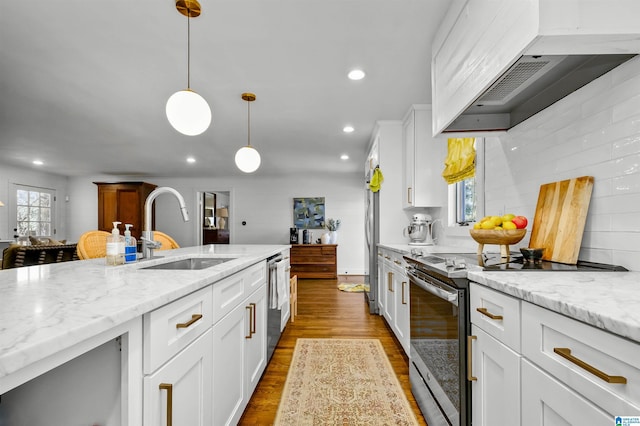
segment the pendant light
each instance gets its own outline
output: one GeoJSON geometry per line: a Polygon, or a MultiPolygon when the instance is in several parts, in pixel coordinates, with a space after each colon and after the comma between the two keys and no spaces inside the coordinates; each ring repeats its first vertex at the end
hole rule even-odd
{"type": "Polygon", "coordinates": [[[255,171],[259,168],[261,161],[260,155],[256,149],[251,146],[250,139],[250,103],[256,100],[256,95],[252,93],[243,93],[242,96],[243,100],[247,101],[248,109],[248,142],[247,146],[240,148],[235,155],[235,162],[238,168],[245,173],[251,173],[255,171]]]}
{"type": "Polygon", "coordinates": [[[169,122],[178,132],[190,136],[195,136],[204,132],[209,126],[211,122],[211,111],[209,106],[205,99],[190,88],[190,18],[198,17],[202,11],[198,0],[176,0],[176,8],[178,12],[187,17],[188,46],[187,75],[187,88],[176,92],[169,98],[166,104],[166,114],[169,122]]]}

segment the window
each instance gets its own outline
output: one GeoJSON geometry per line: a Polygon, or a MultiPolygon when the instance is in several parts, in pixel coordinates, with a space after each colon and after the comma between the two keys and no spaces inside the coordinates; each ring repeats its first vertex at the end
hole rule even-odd
{"type": "Polygon", "coordinates": [[[18,235],[25,236],[53,236],[55,233],[54,210],[55,212],[55,191],[50,189],[19,185],[15,185],[15,228],[18,235]]]}
{"type": "Polygon", "coordinates": [[[453,184],[449,185],[449,209],[448,220],[449,226],[464,226],[481,218],[484,213],[484,140],[476,137],[475,142],[476,157],[475,176],[453,184]]]}
{"type": "Polygon", "coordinates": [[[476,178],[472,177],[456,183],[451,186],[455,186],[456,200],[456,223],[459,224],[467,223],[476,221],[477,204],[476,191],[476,178]]]}

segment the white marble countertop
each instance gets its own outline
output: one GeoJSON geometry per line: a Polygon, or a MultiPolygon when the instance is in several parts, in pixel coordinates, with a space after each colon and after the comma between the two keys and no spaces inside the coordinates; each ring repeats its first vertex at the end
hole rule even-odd
{"type": "Polygon", "coordinates": [[[479,270],[469,270],[468,275],[469,279],[491,288],[551,310],[634,341],[640,343],[640,272],[485,272],[479,270]]]}
{"type": "Polygon", "coordinates": [[[378,247],[394,251],[404,255],[405,254],[411,254],[412,250],[417,250],[423,253],[475,253],[475,249],[440,245],[420,245],[398,244],[379,243],[378,247]]]}
{"type": "Polygon", "coordinates": [[[49,356],[117,326],[263,260],[290,247],[285,245],[208,245],[155,252],[166,259],[155,259],[119,266],[106,266],[104,258],[0,270],[0,379],[49,356]],[[166,262],[167,256],[177,260],[190,257],[205,257],[209,256],[231,257],[235,259],[212,267],[200,270],[142,270],[141,267],[166,262]]]}

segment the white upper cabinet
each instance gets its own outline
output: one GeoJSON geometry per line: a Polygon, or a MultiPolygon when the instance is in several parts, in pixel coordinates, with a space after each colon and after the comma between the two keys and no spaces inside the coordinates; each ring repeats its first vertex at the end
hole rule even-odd
{"type": "Polygon", "coordinates": [[[433,135],[445,132],[506,130],[611,69],[640,51],[640,2],[632,0],[458,0],[453,2],[435,37],[432,49],[432,75],[433,135]],[[534,107],[530,103],[534,95],[543,94],[534,107]],[[517,69],[527,76],[518,80],[513,73],[517,69]],[[491,89],[501,89],[490,98],[484,95],[491,89]],[[521,65],[520,61],[543,62],[521,65]],[[567,76],[562,84],[558,80],[567,76]]]}
{"type": "Polygon", "coordinates": [[[422,207],[442,207],[447,200],[447,185],[441,175],[443,169],[447,151],[447,142],[445,138],[436,139],[431,136],[431,105],[413,105],[406,115],[403,121],[403,144],[404,178],[403,208],[422,207]]]}

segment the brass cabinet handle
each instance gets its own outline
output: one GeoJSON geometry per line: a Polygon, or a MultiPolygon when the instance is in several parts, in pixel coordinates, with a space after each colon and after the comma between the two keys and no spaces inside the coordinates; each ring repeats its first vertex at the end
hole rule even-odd
{"type": "Polygon", "coordinates": [[[412,193],[412,189],[413,188],[409,187],[407,189],[407,203],[410,204],[412,203],[411,195],[412,193]]]}
{"type": "Polygon", "coordinates": [[[406,281],[402,281],[402,304],[404,305],[408,304],[407,303],[405,299],[405,287],[407,283],[406,281]]]}
{"type": "Polygon", "coordinates": [[[403,262],[401,262],[396,259],[394,259],[394,263],[398,264],[399,266],[401,263],[403,262]]]}
{"type": "Polygon", "coordinates": [[[471,335],[473,336],[467,336],[467,377],[468,381],[477,381],[477,377],[473,376],[472,373],[472,342],[477,339],[477,336],[471,335]]]}
{"type": "Polygon", "coordinates": [[[245,309],[249,310],[249,334],[244,337],[246,338],[252,338],[251,326],[252,308],[251,306],[245,306],[245,309]]]}
{"type": "Polygon", "coordinates": [[[161,390],[166,390],[167,392],[167,409],[166,414],[167,420],[166,422],[167,426],[172,426],[172,384],[165,383],[161,383],[159,386],[160,391],[161,390]]]}
{"type": "Polygon", "coordinates": [[[388,272],[388,290],[391,292],[393,292],[393,272],[388,272]]]}
{"type": "Polygon", "coordinates": [[[176,324],[176,328],[187,328],[202,318],[204,316],[201,314],[192,314],[192,317],[188,322],[184,323],[180,323],[176,324]]]}
{"type": "Polygon", "coordinates": [[[252,317],[253,317],[252,321],[252,325],[251,334],[256,334],[256,316],[257,318],[256,311],[256,304],[254,303],[250,303],[250,305],[252,309],[252,317]]]}
{"type": "Polygon", "coordinates": [[[390,257],[385,255],[385,257],[384,255],[385,259],[390,260],[391,258],[390,257]]]}
{"type": "Polygon", "coordinates": [[[567,348],[558,348],[554,348],[554,352],[564,358],[599,378],[608,383],[625,384],[627,383],[627,379],[622,376],[611,376],[601,371],[594,367],[571,354],[571,349],[567,348]]]}
{"type": "Polygon", "coordinates": [[[489,312],[488,311],[486,308],[477,308],[476,310],[482,314],[488,317],[493,320],[502,320],[503,318],[503,316],[499,315],[495,315],[489,312]]]}

